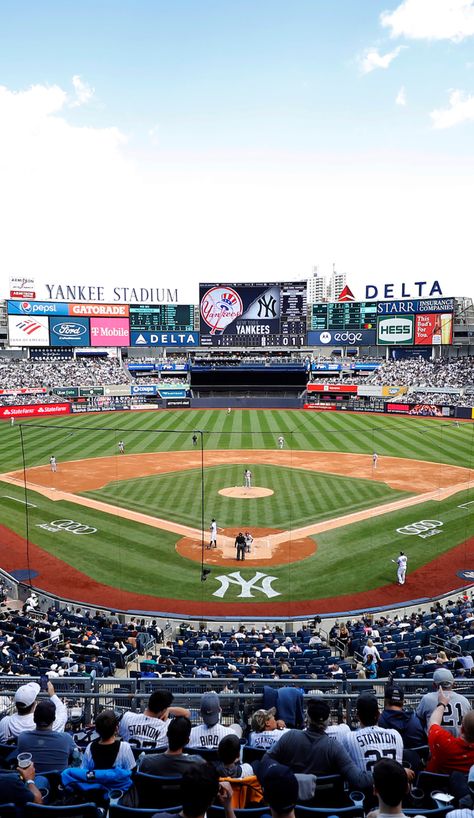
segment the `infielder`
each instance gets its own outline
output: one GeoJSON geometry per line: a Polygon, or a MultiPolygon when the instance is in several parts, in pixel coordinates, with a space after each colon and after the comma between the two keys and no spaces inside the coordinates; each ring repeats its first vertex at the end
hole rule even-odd
{"type": "Polygon", "coordinates": [[[279,436],[278,439],[278,445],[279,449],[283,449],[284,445],[284,440],[283,436],[279,436]]]}
{"type": "Polygon", "coordinates": [[[244,472],[244,487],[247,488],[251,488],[251,484],[252,474],[250,470],[246,469],[244,472]]]}
{"type": "Polygon", "coordinates": [[[56,458],[55,456],[51,456],[50,459],[50,464],[51,472],[55,473],[57,470],[57,463],[56,458]]]}
{"type": "Polygon", "coordinates": [[[124,454],[124,442],[125,441],[121,440],[118,443],[119,454],[124,454]]]}
{"type": "Polygon", "coordinates": [[[392,562],[397,564],[397,581],[399,585],[405,584],[406,573],[407,567],[407,556],[400,550],[400,554],[397,560],[392,560],[392,562]]]}
{"type": "Polygon", "coordinates": [[[210,526],[210,542],[208,547],[211,548],[217,548],[217,524],[215,518],[212,518],[212,520],[210,526]]]}
{"type": "Polygon", "coordinates": [[[230,415],[231,411],[231,410],[230,406],[227,410],[227,415],[230,415]]]}
{"type": "Polygon", "coordinates": [[[192,439],[192,443],[194,447],[196,447],[198,439],[196,434],[193,434],[192,439]]]}
{"type": "Polygon", "coordinates": [[[376,470],[377,468],[377,466],[378,456],[376,452],[374,452],[372,458],[373,465],[373,469],[376,470]]]}

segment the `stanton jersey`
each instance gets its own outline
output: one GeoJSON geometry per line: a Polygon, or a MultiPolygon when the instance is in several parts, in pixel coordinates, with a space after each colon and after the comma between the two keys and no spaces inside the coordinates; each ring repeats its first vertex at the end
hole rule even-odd
{"type": "Polygon", "coordinates": [[[168,745],[167,734],[168,727],[171,721],[169,718],[165,721],[158,718],[148,716],[142,713],[138,713],[126,712],[123,716],[119,726],[119,734],[123,740],[137,742],[140,747],[162,747],[168,745]]]}
{"type": "Polygon", "coordinates": [[[402,764],[403,748],[402,736],[395,730],[382,728],[376,726],[367,726],[345,735],[345,746],[349,754],[361,771],[372,772],[376,762],[383,758],[389,758],[402,764]]]}

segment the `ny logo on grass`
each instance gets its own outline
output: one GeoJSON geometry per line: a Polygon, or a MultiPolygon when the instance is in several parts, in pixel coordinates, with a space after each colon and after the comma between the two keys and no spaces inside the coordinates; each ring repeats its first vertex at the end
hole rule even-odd
{"type": "Polygon", "coordinates": [[[252,590],[261,592],[269,598],[281,595],[272,588],[272,583],[278,577],[267,575],[261,572],[256,572],[252,579],[246,580],[241,576],[240,571],[235,571],[228,575],[219,575],[214,578],[221,583],[221,587],[212,594],[220,598],[224,597],[231,584],[239,586],[241,591],[237,596],[241,598],[253,598],[252,590]],[[257,584],[261,579],[261,585],[257,584]]]}

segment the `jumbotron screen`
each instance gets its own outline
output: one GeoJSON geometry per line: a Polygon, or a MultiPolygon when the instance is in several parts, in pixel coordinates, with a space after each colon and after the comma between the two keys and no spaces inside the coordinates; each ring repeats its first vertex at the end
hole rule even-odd
{"type": "Polygon", "coordinates": [[[130,305],[130,330],[135,331],[165,332],[184,331],[194,331],[194,305],[163,304],[161,305],[145,305],[130,305]]]}
{"type": "Polygon", "coordinates": [[[327,330],[352,330],[375,329],[377,325],[377,302],[344,302],[318,303],[312,305],[311,320],[311,329],[320,331],[327,330]]]}
{"type": "Polygon", "coordinates": [[[297,347],[305,345],[307,326],[306,315],[307,305],[306,282],[242,284],[200,284],[200,338],[202,346],[221,346],[226,347],[253,346],[268,347],[283,346],[297,347]]]}

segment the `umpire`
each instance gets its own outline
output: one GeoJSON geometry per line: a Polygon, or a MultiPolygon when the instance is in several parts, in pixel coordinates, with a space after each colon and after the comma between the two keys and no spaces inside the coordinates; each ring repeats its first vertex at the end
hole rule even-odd
{"type": "Polygon", "coordinates": [[[235,540],[235,546],[237,550],[237,557],[236,557],[238,561],[245,560],[245,556],[246,540],[244,534],[240,531],[235,540]]]}

